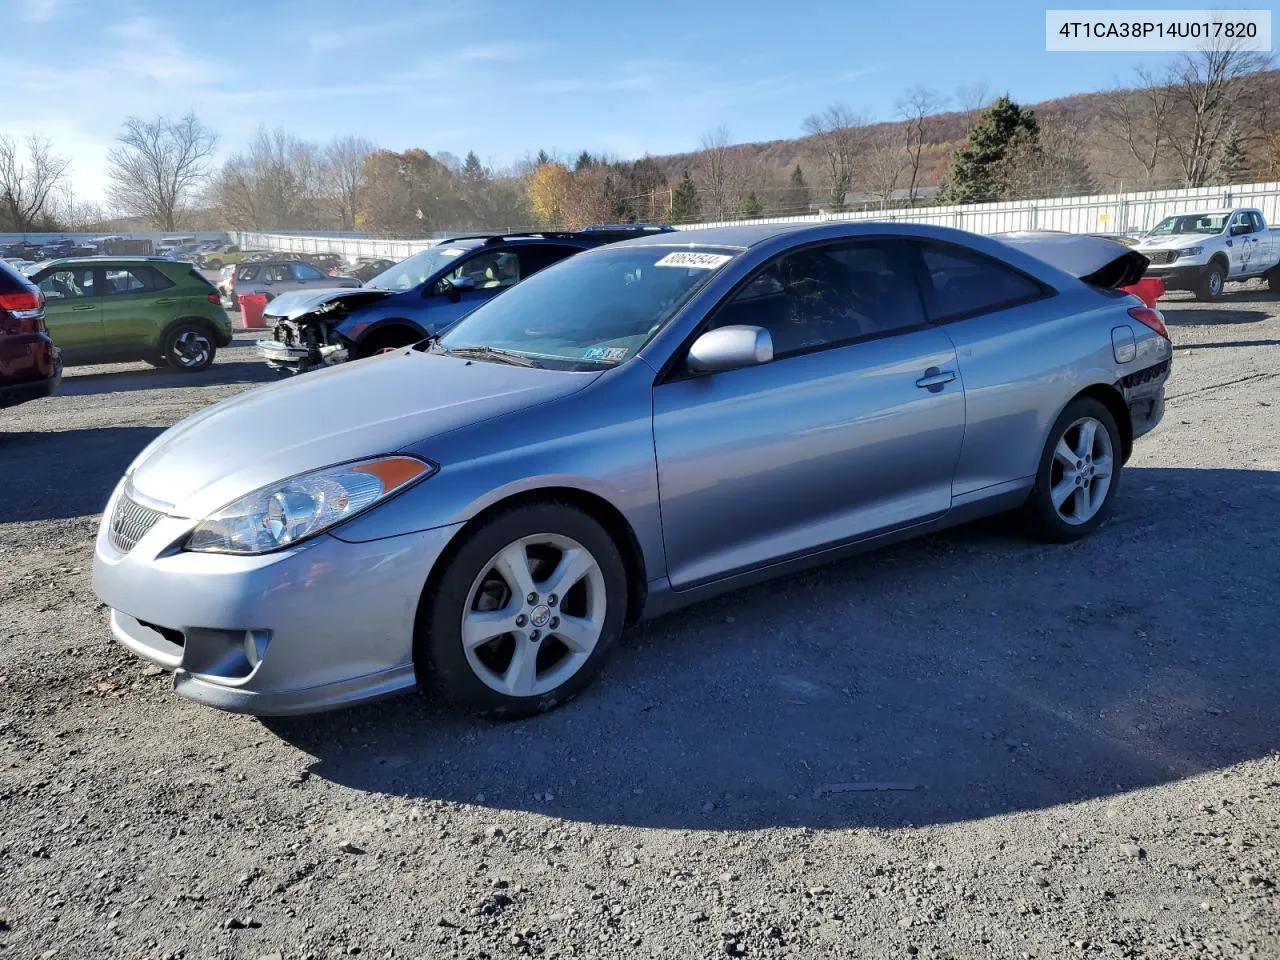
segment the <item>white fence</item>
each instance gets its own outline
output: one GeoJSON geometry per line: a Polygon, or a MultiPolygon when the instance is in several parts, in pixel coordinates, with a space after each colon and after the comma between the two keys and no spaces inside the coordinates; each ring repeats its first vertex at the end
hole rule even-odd
{"type": "MultiPolygon", "coordinates": [[[[847,221],[919,222],[954,227],[984,234],[1021,230],[1055,230],[1079,233],[1129,234],[1151,228],[1163,217],[1179,212],[1240,206],[1261,208],[1269,224],[1280,224],[1280,181],[1264,183],[1037,200],[821,214],[679,225],[678,230],[695,230],[741,223],[809,223],[847,221]]],[[[368,256],[399,260],[439,243],[433,239],[391,240],[350,237],[241,232],[232,235],[243,249],[262,249],[301,253],[336,253],[347,257],[368,256]]]]}

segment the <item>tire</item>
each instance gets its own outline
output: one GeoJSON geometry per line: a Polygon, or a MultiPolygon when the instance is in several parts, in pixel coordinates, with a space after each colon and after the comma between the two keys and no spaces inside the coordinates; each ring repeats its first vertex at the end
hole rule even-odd
{"type": "Polygon", "coordinates": [[[1081,539],[1093,533],[1109,514],[1118,489],[1122,468],[1122,439],[1114,418],[1104,403],[1089,397],[1080,397],[1070,403],[1055,422],[1039,462],[1035,485],[1024,509],[1035,533],[1046,542],[1067,543],[1081,539]],[[1086,446],[1087,437],[1081,429],[1087,430],[1092,423],[1093,443],[1086,446]],[[1100,467],[1105,456],[1109,472],[1103,474],[1100,467]]]}
{"type": "Polygon", "coordinates": [[[1195,288],[1194,292],[1197,300],[1207,302],[1214,301],[1220,298],[1222,294],[1226,275],[1222,266],[1215,262],[1209,265],[1203,273],[1195,288]]]}
{"type": "Polygon", "coordinates": [[[224,265],[222,261],[217,258],[213,258],[205,263],[204,268],[210,270],[221,270],[224,265]]]}
{"type": "Polygon", "coordinates": [[[165,335],[162,346],[162,354],[168,366],[180,372],[192,373],[205,370],[212,364],[216,353],[216,347],[214,335],[206,324],[190,321],[179,321],[165,335]]]}
{"type": "Polygon", "coordinates": [[[421,607],[415,637],[415,662],[419,685],[461,710],[490,719],[516,720],[541,713],[573,698],[588,685],[623,629],[628,594],[626,569],[616,544],[606,531],[586,513],[568,504],[548,502],[516,507],[493,516],[464,537],[421,607]],[[556,576],[567,556],[572,556],[571,586],[563,596],[541,590],[556,576]],[[574,634],[562,634],[561,616],[576,618],[574,634]],[[507,579],[518,581],[514,591],[507,579]],[[496,633],[504,625],[512,629],[496,633]]]}
{"type": "Polygon", "coordinates": [[[1280,293],[1280,266],[1272,268],[1267,275],[1268,289],[1273,293],[1280,293]]]}

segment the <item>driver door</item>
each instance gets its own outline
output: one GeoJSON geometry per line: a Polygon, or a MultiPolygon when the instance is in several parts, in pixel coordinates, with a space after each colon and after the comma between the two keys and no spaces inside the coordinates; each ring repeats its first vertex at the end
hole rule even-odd
{"type": "Polygon", "coordinates": [[[662,526],[670,582],[678,590],[931,519],[950,510],[953,478],[965,429],[965,401],[955,349],[946,331],[927,322],[908,245],[899,241],[875,240],[832,244],[782,255],[716,309],[707,328],[743,324],[769,330],[776,359],[761,365],[702,375],[677,372],[653,390],[653,430],[658,469],[662,526]]]}
{"type": "Polygon", "coordinates": [[[1231,217],[1228,227],[1230,278],[1249,274],[1254,252],[1255,242],[1252,220],[1247,211],[1239,211],[1231,217]],[[1242,229],[1240,233],[1235,232],[1242,229]]]}

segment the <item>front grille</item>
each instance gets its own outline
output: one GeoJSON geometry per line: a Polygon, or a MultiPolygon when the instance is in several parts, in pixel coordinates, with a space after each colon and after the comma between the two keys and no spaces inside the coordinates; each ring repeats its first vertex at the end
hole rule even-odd
{"type": "Polygon", "coordinates": [[[123,553],[127,553],[133,549],[141,539],[165,515],[133,501],[126,493],[122,493],[112,514],[109,527],[109,540],[116,549],[123,553]]]}
{"type": "Polygon", "coordinates": [[[1166,360],[1157,364],[1123,377],[1120,382],[1123,388],[1130,389],[1158,379],[1167,373],[1170,368],[1170,362],[1166,360]]]}
{"type": "Polygon", "coordinates": [[[1178,251],[1174,250],[1166,250],[1162,251],[1152,251],[1145,254],[1148,258],[1151,264],[1165,265],[1173,263],[1177,259],[1178,251]]]}

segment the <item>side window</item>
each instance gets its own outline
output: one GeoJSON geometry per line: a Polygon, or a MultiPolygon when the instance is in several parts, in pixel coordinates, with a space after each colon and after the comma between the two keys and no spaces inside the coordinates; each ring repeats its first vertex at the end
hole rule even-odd
{"type": "Polygon", "coordinates": [[[1237,226],[1244,226],[1244,233],[1251,233],[1254,229],[1251,217],[1248,213],[1242,211],[1233,216],[1231,220],[1231,232],[1233,232],[1237,226]]]}
{"type": "Polygon", "coordinates": [[[520,248],[518,253],[521,277],[527,277],[557,262],[579,252],[579,248],[545,244],[539,244],[520,248]]]}
{"type": "Polygon", "coordinates": [[[711,326],[746,325],[765,327],[771,334],[776,358],[913,329],[926,324],[923,305],[912,273],[909,247],[898,241],[861,241],[807,249],[784,255],[763,269],[718,310],[711,326]]]}
{"type": "Polygon", "coordinates": [[[1260,232],[1265,229],[1265,225],[1260,213],[1254,211],[1249,214],[1255,232],[1260,232]]]}
{"type": "Polygon", "coordinates": [[[928,244],[921,249],[924,265],[932,284],[935,309],[934,320],[941,321],[987,312],[993,312],[1037,299],[1045,293],[1038,282],[988,257],[959,247],[928,244]]]}
{"type": "Polygon", "coordinates": [[[320,271],[310,264],[301,262],[292,264],[293,274],[294,278],[299,281],[308,281],[321,280],[325,279],[324,275],[320,271]]]}
{"type": "Polygon", "coordinates": [[[93,269],[67,269],[55,271],[42,279],[38,284],[47,300],[76,299],[95,295],[93,280],[93,269]]]}
{"type": "Polygon", "coordinates": [[[517,253],[511,250],[482,252],[464,261],[445,278],[450,282],[469,278],[474,280],[475,288],[479,290],[503,288],[516,284],[520,278],[520,265],[517,253]]]}
{"type": "Polygon", "coordinates": [[[174,284],[152,267],[139,266],[125,269],[106,269],[105,274],[105,284],[104,295],[152,292],[164,289],[174,284]]]}
{"type": "Polygon", "coordinates": [[[273,264],[266,267],[266,280],[273,282],[287,282],[291,280],[291,275],[290,264],[273,264]]]}
{"type": "Polygon", "coordinates": [[[243,264],[235,268],[235,279],[238,281],[253,281],[257,279],[260,268],[258,264],[243,264]]]}

